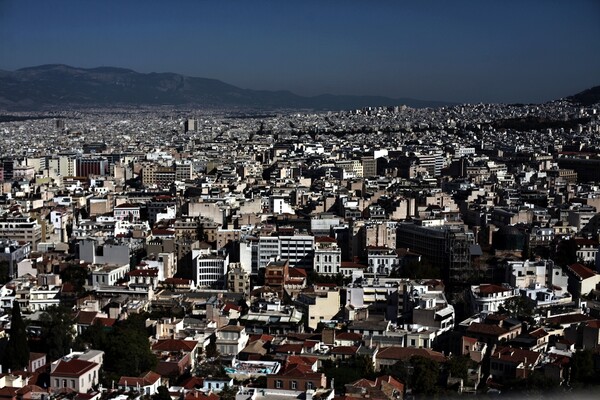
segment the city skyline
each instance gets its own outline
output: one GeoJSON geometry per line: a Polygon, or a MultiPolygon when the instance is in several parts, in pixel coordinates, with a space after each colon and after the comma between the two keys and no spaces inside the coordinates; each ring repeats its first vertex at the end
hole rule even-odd
{"type": "Polygon", "coordinates": [[[51,3],[32,1],[3,1],[0,6],[0,69],[10,70],[42,64],[57,63],[86,68],[109,66],[128,68],[141,72],[172,72],[190,76],[213,78],[244,88],[263,90],[287,90],[306,96],[326,94],[374,95],[457,102],[544,102],[573,94],[600,83],[600,54],[597,41],[600,25],[596,21],[600,4],[591,0],[568,3],[532,1],[503,3],[463,1],[450,4],[434,1],[417,4],[386,2],[371,4],[356,2],[287,2],[279,5],[260,1],[248,3],[234,1],[224,4],[184,1],[174,4],[163,2],[90,2],[56,1],[51,3]]]}

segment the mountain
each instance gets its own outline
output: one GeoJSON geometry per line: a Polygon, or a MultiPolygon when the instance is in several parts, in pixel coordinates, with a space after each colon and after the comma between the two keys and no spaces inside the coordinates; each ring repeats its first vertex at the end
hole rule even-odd
{"type": "Polygon", "coordinates": [[[334,110],[360,108],[370,106],[380,106],[405,105],[413,107],[436,107],[455,104],[446,102],[417,100],[408,98],[395,99],[376,96],[321,95],[312,97],[300,96],[288,91],[265,91],[244,89],[213,79],[185,76],[173,73],[139,73],[129,69],[110,67],[102,67],[87,69],[58,64],[45,65],[20,69],[16,71],[0,71],[0,107],[11,109],[30,109],[84,106],[133,105],[192,105],[200,107],[228,107],[266,109],[288,108],[334,110]]]}
{"type": "Polygon", "coordinates": [[[585,106],[589,106],[600,102],[600,86],[597,86],[590,88],[574,95],[567,97],[567,100],[571,101],[571,102],[580,104],[585,106]]]}

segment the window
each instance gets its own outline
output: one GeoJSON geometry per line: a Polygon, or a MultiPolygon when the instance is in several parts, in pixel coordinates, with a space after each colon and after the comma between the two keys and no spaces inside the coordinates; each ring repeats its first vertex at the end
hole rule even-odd
{"type": "Polygon", "coordinates": [[[307,381],[306,388],[308,390],[312,390],[314,387],[313,383],[309,381],[308,383],[307,381]]]}
{"type": "Polygon", "coordinates": [[[297,381],[291,381],[291,389],[293,390],[297,389],[297,381]]]}
{"type": "Polygon", "coordinates": [[[276,380],[275,384],[276,388],[281,388],[282,386],[282,381],[280,380],[276,380]]]}

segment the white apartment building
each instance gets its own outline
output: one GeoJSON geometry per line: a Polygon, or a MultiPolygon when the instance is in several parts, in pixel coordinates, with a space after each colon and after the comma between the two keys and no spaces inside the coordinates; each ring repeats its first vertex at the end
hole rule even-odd
{"type": "Polygon", "coordinates": [[[485,312],[493,313],[498,311],[500,306],[508,299],[520,296],[519,290],[511,287],[492,284],[482,284],[480,285],[475,285],[471,286],[470,295],[472,308],[474,313],[485,312]]]}
{"type": "Polygon", "coordinates": [[[334,275],[340,273],[341,261],[341,250],[338,246],[336,240],[330,237],[321,237],[315,239],[315,245],[313,265],[313,270],[319,274],[334,275]]]}
{"type": "Polygon", "coordinates": [[[223,286],[225,282],[225,278],[227,271],[227,267],[229,263],[229,258],[213,253],[209,254],[205,254],[200,250],[192,250],[193,268],[193,278],[196,286],[199,287],[223,286]]]}

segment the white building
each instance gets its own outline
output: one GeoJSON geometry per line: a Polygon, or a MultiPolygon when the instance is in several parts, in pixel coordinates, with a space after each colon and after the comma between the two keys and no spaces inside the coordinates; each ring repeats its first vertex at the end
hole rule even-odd
{"type": "Polygon", "coordinates": [[[319,274],[334,275],[340,273],[341,261],[341,250],[338,246],[336,240],[330,237],[319,237],[315,239],[315,247],[313,265],[313,270],[319,274]]]}
{"type": "Polygon", "coordinates": [[[492,284],[483,284],[479,285],[475,285],[471,286],[470,294],[471,300],[472,308],[475,313],[482,312],[487,312],[491,313],[496,312],[499,310],[500,305],[503,305],[505,301],[511,298],[519,297],[519,290],[511,287],[492,284]]]}
{"type": "Polygon", "coordinates": [[[225,278],[227,271],[227,267],[229,263],[229,259],[228,255],[224,257],[215,253],[207,254],[203,254],[201,250],[192,250],[193,270],[193,278],[197,287],[223,286],[225,282],[225,278]]]}

